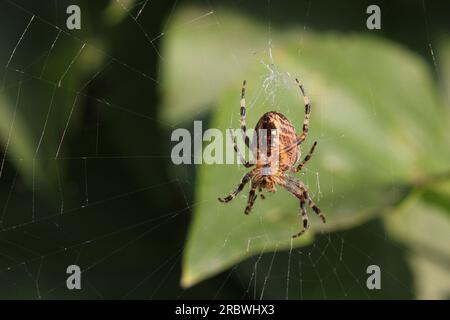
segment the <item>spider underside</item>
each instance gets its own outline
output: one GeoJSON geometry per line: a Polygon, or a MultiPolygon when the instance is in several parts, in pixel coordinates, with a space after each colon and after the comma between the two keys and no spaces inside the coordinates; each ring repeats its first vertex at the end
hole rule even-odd
{"type": "MultiPolygon", "coordinates": [[[[235,198],[242,190],[247,183],[251,181],[251,188],[249,194],[247,205],[245,209],[245,214],[249,214],[257,197],[256,190],[258,189],[261,198],[264,199],[263,190],[265,189],[269,192],[276,192],[276,185],[283,187],[300,200],[300,213],[303,225],[303,229],[292,237],[294,238],[302,235],[309,227],[306,205],[310,207],[321,219],[325,223],[325,216],[311,198],[305,185],[299,180],[288,175],[286,171],[299,172],[310,159],[318,142],[314,142],[309,152],[301,162],[296,167],[299,151],[299,145],[306,139],[309,129],[310,110],[311,110],[309,99],[303,87],[296,78],[295,80],[303,96],[305,110],[302,133],[297,135],[294,127],[290,122],[283,114],[273,111],[265,113],[258,122],[255,129],[257,135],[256,162],[255,164],[245,161],[238,148],[234,139],[234,150],[239,156],[246,169],[255,165],[255,168],[245,175],[236,189],[224,198],[219,198],[219,201],[226,203],[235,198]],[[259,136],[260,128],[271,132],[275,129],[277,135],[273,137],[270,133],[263,137],[259,136]],[[266,146],[263,151],[259,148],[263,145],[263,138],[266,146]],[[276,146],[277,152],[273,152],[276,146]]],[[[245,89],[246,81],[244,80],[241,91],[240,114],[241,131],[243,135],[246,147],[250,149],[250,140],[246,132],[246,110],[245,89]]]]}

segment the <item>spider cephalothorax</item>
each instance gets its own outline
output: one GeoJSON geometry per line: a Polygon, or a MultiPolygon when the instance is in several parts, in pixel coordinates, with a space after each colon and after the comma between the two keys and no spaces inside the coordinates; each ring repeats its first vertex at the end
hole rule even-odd
{"type": "MultiPolygon", "coordinates": [[[[302,134],[297,136],[294,126],[291,123],[283,114],[272,111],[264,114],[258,122],[255,129],[256,135],[256,159],[255,168],[244,176],[237,189],[224,198],[218,198],[222,202],[229,202],[242,190],[246,183],[251,182],[251,189],[249,193],[248,202],[245,210],[245,214],[249,214],[257,197],[256,190],[259,190],[261,198],[264,199],[262,192],[264,189],[270,192],[276,192],[275,185],[283,187],[300,200],[300,210],[303,223],[303,229],[292,237],[301,236],[309,227],[307,214],[305,205],[308,204],[321,219],[325,224],[325,217],[310,197],[306,187],[302,182],[286,174],[286,171],[299,172],[311,157],[317,144],[315,141],[309,152],[301,163],[297,166],[295,166],[300,153],[299,146],[307,137],[309,128],[310,106],[309,98],[305,94],[304,87],[296,80],[304,99],[305,111],[302,134]]],[[[246,82],[244,80],[241,93],[241,106],[240,110],[241,118],[241,129],[246,146],[250,149],[250,140],[247,135],[246,130],[245,116],[246,112],[245,91],[246,82]]],[[[245,161],[239,151],[235,141],[234,149],[239,155],[245,167],[250,167],[254,165],[245,161]]]]}

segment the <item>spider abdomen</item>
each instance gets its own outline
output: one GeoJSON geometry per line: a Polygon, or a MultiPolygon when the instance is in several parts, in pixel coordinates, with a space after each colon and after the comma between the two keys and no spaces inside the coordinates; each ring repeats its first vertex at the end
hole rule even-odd
{"type": "Polygon", "coordinates": [[[283,114],[273,111],[266,113],[261,117],[256,126],[255,129],[257,136],[257,160],[256,165],[262,167],[268,166],[272,167],[277,165],[281,171],[286,171],[292,168],[297,161],[299,154],[299,149],[297,146],[297,137],[294,126],[291,123],[283,114]],[[278,152],[278,158],[276,155],[278,152]]]}

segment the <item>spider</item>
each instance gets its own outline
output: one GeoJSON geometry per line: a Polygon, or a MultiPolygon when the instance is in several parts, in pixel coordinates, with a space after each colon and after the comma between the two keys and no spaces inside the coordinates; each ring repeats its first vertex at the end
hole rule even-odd
{"type": "MultiPolygon", "coordinates": [[[[244,160],[234,139],[234,150],[240,157],[244,166],[248,168],[255,165],[254,169],[245,175],[236,189],[224,198],[218,198],[219,202],[227,203],[236,197],[242,190],[247,183],[251,181],[251,187],[246,208],[244,214],[249,214],[257,197],[256,192],[257,188],[262,199],[264,199],[262,192],[264,188],[271,192],[276,192],[276,185],[283,187],[300,200],[300,210],[303,226],[301,231],[291,237],[295,238],[302,235],[309,227],[306,203],[319,216],[323,223],[327,222],[325,216],[312,200],[304,183],[288,175],[286,171],[299,172],[310,159],[317,145],[317,141],[314,142],[309,152],[300,164],[295,167],[300,154],[299,145],[306,139],[309,129],[309,124],[311,105],[303,86],[298,79],[295,79],[303,97],[305,110],[302,135],[297,135],[294,127],[291,123],[283,114],[273,111],[265,113],[259,120],[255,128],[257,145],[256,152],[256,164],[244,160]],[[269,130],[272,134],[274,129],[278,135],[268,134],[266,138],[260,133],[269,130]],[[262,142],[266,142],[266,150],[261,150],[262,142]],[[279,147],[277,153],[272,152],[275,146],[279,147]]],[[[244,79],[241,91],[240,112],[241,131],[246,145],[250,149],[250,140],[246,132],[246,107],[245,92],[246,82],[244,79]]]]}

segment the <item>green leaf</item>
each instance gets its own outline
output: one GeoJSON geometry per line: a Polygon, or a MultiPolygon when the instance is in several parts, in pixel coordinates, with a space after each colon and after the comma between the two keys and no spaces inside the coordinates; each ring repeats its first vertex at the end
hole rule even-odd
{"type": "MultiPolygon", "coordinates": [[[[301,29],[276,30],[274,25],[271,31],[273,47],[269,50],[266,28],[244,17],[229,12],[220,16],[220,27],[201,31],[196,28],[184,28],[168,35],[162,73],[162,88],[165,99],[162,117],[173,122],[194,118],[197,113],[209,106],[213,106],[210,126],[224,132],[228,128],[239,128],[239,93],[242,80],[247,79],[247,126],[252,128],[263,113],[272,110],[283,112],[300,131],[303,121],[303,102],[293,78],[299,77],[312,101],[310,134],[301,151],[305,153],[315,139],[319,144],[304,173],[296,175],[308,186],[310,193],[327,216],[327,223],[323,225],[311,210],[309,217],[312,226],[308,233],[293,241],[290,236],[300,230],[298,201],[283,189],[263,200],[258,199],[250,216],[244,216],[247,188],[229,204],[223,205],[216,198],[225,195],[235,188],[244,174],[250,170],[236,165],[201,165],[198,169],[194,214],[184,255],[182,285],[188,287],[227,268],[256,253],[290,247],[304,245],[313,241],[314,233],[344,230],[365,222],[373,215],[389,210],[402,200],[418,181],[449,170],[450,151],[447,113],[435,90],[429,67],[417,56],[391,42],[362,35],[344,35],[329,33],[306,33],[301,29]]],[[[181,13],[171,22],[175,26],[181,24],[178,17],[199,16],[205,10],[189,8],[181,13]]]]}
{"type": "MultiPolygon", "coordinates": [[[[11,159],[16,164],[19,171],[31,180],[33,169],[33,156],[34,158],[33,148],[31,144],[31,135],[28,129],[19,109],[19,105],[20,101],[11,101],[4,95],[0,93],[0,144],[4,146],[2,158],[0,160],[1,171],[3,171],[7,165],[7,160],[11,159]]],[[[43,177],[39,160],[38,164],[34,163],[35,177],[43,177]]]]}
{"type": "Polygon", "coordinates": [[[414,274],[419,299],[444,299],[448,298],[450,287],[449,269],[450,265],[450,225],[448,199],[450,195],[450,181],[433,186],[425,191],[417,192],[406,201],[393,212],[384,218],[387,232],[399,242],[408,246],[408,261],[414,274]]]}
{"type": "Polygon", "coordinates": [[[437,71],[437,75],[440,79],[442,81],[441,86],[442,92],[446,101],[448,107],[450,104],[450,37],[446,36],[440,42],[438,48],[437,57],[436,67],[437,71]]]}
{"type": "Polygon", "coordinates": [[[395,234],[396,238],[401,241],[409,244],[419,250],[427,250],[429,254],[433,254],[440,257],[450,263],[450,222],[446,208],[429,201],[419,193],[417,193],[400,206],[392,213],[386,216],[385,220],[389,231],[395,234]]]}
{"type": "MultiPolygon", "coordinates": [[[[450,218],[450,184],[449,180],[444,180],[433,184],[432,186],[428,186],[423,193],[423,200],[430,204],[440,207],[450,218]]],[[[446,175],[447,179],[448,179],[449,175],[446,175]]]]}

